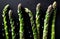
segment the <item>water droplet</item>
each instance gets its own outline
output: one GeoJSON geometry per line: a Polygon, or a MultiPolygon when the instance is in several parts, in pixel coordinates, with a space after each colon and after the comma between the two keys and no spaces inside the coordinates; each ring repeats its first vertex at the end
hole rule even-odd
{"type": "Polygon", "coordinates": [[[4,29],[1,30],[4,31],[4,29]]]}
{"type": "Polygon", "coordinates": [[[42,27],[43,29],[43,26],[42,27]]]}
{"type": "Polygon", "coordinates": [[[17,24],[18,26],[18,23],[17,24]]]}
{"type": "Polygon", "coordinates": [[[5,35],[3,34],[2,34],[3,36],[5,35]]]}
{"type": "Polygon", "coordinates": [[[11,32],[13,31],[9,29],[9,32],[11,32]]]}
{"type": "Polygon", "coordinates": [[[32,36],[33,35],[30,35],[30,39],[32,36]]]}
{"type": "Polygon", "coordinates": [[[3,22],[2,25],[4,25],[3,22]]]}
{"type": "Polygon", "coordinates": [[[43,17],[42,20],[44,20],[43,17]]]}
{"type": "Polygon", "coordinates": [[[15,34],[18,35],[18,34],[19,33],[15,34]]]}
{"type": "Polygon", "coordinates": [[[29,30],[29,35],[31,33],[29,30]]]}

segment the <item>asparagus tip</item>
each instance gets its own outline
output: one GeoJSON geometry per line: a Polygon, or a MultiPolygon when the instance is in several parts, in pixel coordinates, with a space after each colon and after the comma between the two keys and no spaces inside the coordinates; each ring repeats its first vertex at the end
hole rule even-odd
{"type": "Polygon", "coordinates": [[[29,12],[31,11],[27,8],[25,8],[26,13],[27,12],[29,12]]]}
{"type": "Polygon", "coordinates": [[[8,4],[5,6],[8,7],[10,5],[8,4]]]}
{"type": "Polygon", "coordinates": [[[52,5],[49,5],[47,11],[48,12],[52,11],[52,7],[53,9],[52,5]]]}
{"type": "Polygon", "coordinates": [[[12,14],[12,10],[9,10],[9,14],[8,12],[9,16],[9,18],[10,18],[12,14]]]}
{"type": "Polygon", "coordinates": [[[18,4],[18,9],[22,8],[21,7],[21,3],[18,4]]]}
{"type": "Polygon", "coordinates": [[[6,10],[9,6],[9,4],[7,4],[4,8],[3,10],[6,10]]]}
{"type": "Polygon", "coordinates": [[[39,2],[37,5],[37,7],[41,5],[39,2]]]}
{"type": "Polygon", "coordinates": [[[36,9],[39,9],[41,5],[39,2],[36,7],[36,9]]]}
{"type": "Polygon", "coordinates": [[[57,1],[54,1],[53,6],[53,8],[55,8],[57,3],[55,2],[57,1]]]}

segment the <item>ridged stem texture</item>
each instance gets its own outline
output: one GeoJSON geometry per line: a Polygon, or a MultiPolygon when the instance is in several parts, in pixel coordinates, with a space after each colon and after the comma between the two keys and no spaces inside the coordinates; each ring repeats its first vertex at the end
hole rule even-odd
{"type": "Polygon", "coordinates": [[[17,10],[19,18],[19,21],[20,25],[19,32],[20,38],[18,39],[24,39],[24,22],[23,17],[22,13],[23,15],[22,11],[22,7],[20,3],[18,6],[18,10],[17,10]]]}
{"type": "Polygon", "coordinates": [[[27,8],[25,8],[25,12],[29,15],[31,24],[33,34],[33,38],[36,39],[38,39],[37,34],[37,29],[34,22],[33,13],[27,8]]]}
{"type": "Polygon", "coordinates": [[[9,6],[9,4],[8,4],[4,7],[2,17],[3,17],[3,21],[5,33],[6,39],[9,39],[8,32],[8,28],[7,24],[6,15],[8,12],[7,13],[9,6]]]}
{"type": "Polygon", "coordinates": [[[41,8],[41,4],[39,2],[36,7],[36,24],[38,35],[38,39],[40,39],[40,22],[41,10],[40,12],[41,8]]]}
{"type": "Polygon", "coordinates": [[[52,23],[51,34],[51,39],[55,39],[55,25],[56,13],[56,0],[53,4],[53,18],[52,23]]]}
{"type": "Polygon", "coordinates": [[[50,17],[52,10],[52,5],[50,5],[47,10],[46,13],[44,21],[44,25],[43,34],[43,39],[47,39],[48,31],[48,26],[50,17]]]}
{"type": "Polygon", "coordinates": [[[14,28],[15,30],[14,22],[12,16],[12,10],[9,10],[9,14],[8,12],[9,16],[9,17],[11,28],[12,39],[15,39],[15,33],[14,28]]]}

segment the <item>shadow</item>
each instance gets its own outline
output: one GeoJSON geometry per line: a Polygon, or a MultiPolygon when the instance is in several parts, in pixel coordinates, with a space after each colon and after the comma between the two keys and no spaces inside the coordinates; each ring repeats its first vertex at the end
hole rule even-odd
{"type": "Polygon", "coordinates": [[[32,32],[32,26],[31,28],[30,18],[28,14],[26,13],[24,8],[22,8],[22,12],[24,20],[24,31],[25,39],[33,39],[32,32]],[[30,33],[29,34],[29,32],[30,32],[30,33]],[[30,38],[30,36],[31,36],[31,37],[30,38]]]}

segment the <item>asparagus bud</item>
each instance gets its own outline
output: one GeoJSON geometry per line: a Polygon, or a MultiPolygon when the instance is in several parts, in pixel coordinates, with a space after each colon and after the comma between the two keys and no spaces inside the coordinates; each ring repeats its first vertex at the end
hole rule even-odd
{"type": "Polygon", "coordinates": [[[52,10],[52,5],[50,5],[47,10],[46,13],[44,21],[44,26],[43,35],[43,39],[47,39],[48,30],[49,18],[51,14],[52,10]]]}
{"type": "Polygon", "coordinates": [[[41,11],[40,13],[41,8],[41,4],[39,2],[36,7],[36,24],[38,35],[38,39],[40,39],[40,29],[39,31],[40,27],[40,17],[41,11]]]}
{"type": "Polygon", "coordinates": [[[53,6],[53,8],[56,8],[57,4],[56,1],[54,1],[53,6]]]}
{"type": "Polygon", "coordinates": [[[4,21],[3,25],[4,23],[4,27],[6,38],[7,39],[9,39],[8,33],[8,29],[6,28],[8,28],[6,18],[6,14],[8,10],[9,6],[9,4],[8,4],[4,7],[2,16],[3,18],[3,23],[4,21]]]}
{"type": "Polygon", "coordinates": [[[29,15],[32,28],[33,34],[34,39],[38,39],[37,34],[37,29],[35,25],[33,17],[33,13],[27,8],[25,8],[25,12],[29,15]]]}
{"type": "Polygon", "coordinates": [[[22,12],[21,4],[18,5],[18,10],[17,10],[19,18],[20,26],[19,30],[20,38],[20,39],[24,39],[24,22],[22,12]]]}
{"type": "Polygon", "coordinates": [[[51,39],[55,39],[55,25],[56,13],[56,3],[57,5],[56,0],[53,4],[53,18],[52,23],[51,27],[52,25],[51,34],[51,39]]]}
{"type": "Polygon", "coordinates": [[[12,18],[12,10],[9,10],[9,14],[8,12],[9,16],[9,18],[11,26],[11,29],[12,33],[11,31],[12,35],[12,39],[15,39],[15,33],[14,28],[15,30],[14,23],[14,22],[12,18]]]}

